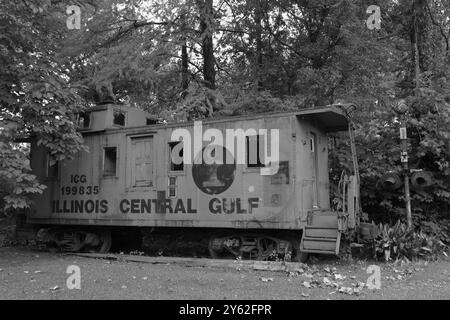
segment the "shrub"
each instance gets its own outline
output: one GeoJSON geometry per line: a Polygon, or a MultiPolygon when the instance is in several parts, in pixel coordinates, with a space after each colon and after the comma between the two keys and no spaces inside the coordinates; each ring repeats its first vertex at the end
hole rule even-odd
{"type": "Polygon", "coordinates": [[[385,261],[394,260],[400,260],[404,259],[411,260],[416,260],[420,258],[435,260],[447,247],[441,240],[438,235],[430,233],[426,233],[422,230],[414,230],[414,228],[408,230],[407,225],[399,220],[395,225],[381,224],[378,225],[379,233],[378,237],[374,240],[375,254],[383,256],[385,261]]]}

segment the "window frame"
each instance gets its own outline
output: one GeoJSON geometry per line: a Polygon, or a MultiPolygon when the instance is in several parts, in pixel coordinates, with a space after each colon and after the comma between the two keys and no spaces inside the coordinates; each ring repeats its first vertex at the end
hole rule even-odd
{"type": "MultiPolygon", "coordinates": [[[[266,166],[261,160],[259,157],[259,153],[260,143],[259,141],[261,136],[263,137],[265,136],[261,134],[257,134],[255,135],[246,135],[245,138],[245,167],[247,171],[254,171],[262,169],[260,168],[265,168],[266,166]],[[250,148],[250,138],[252,137],[256,137],[257,149],[256,148],[257,154],[257,161],[260,163],[255,164],[251,164],[249,163],[250,157],[250,152],[249,154],[250,148]]],[[[265,154],[262,155],[265,156],[265,154]]]]}
{"type": "Polygon", "coordinates": [[[158,120],[154,118],[148,117],[146,117],[146,126],[156,125],[158,124],[158,120]],[[148,123],[150,122],[155,122],[153,123],[148,123]]]}
{"type": "MultiPolygon", "coordinates": [[[[183,165],[182,170],[172,170],[172,159],[171,154],[172,156],[172,151],[171,144],[179,143],[183,143],[183,141],[179,140],[181,141],[170,141],[167,143],[168,151],[167,150],[168,159],[167,164],[168,162],[168,173],[171,175],[184,175],[186,171],[186,166],[183,159],[182,167],[183,165]]],[[[183,146],[183,153],[184,151],[184,144],[183,146]]]]}
{"type": "Polygon", "coordinates": [[[77,118],[77,125],[78,129],[82,130],[86,130],[91,129],[92,125],[92,112],[90,111],[85,111],[87,112],[82,112],[78,113],[77,118]],[[83,126],[80,126],[80,120],[82,116],[83,115],[88,116],[89,120],[89,124],[88,126],[84,126],[84,120],[83,122],[83,126]]]}
{"type": "Polygon", "coordinates": [[[112,109],[112,125],[116,127],[123,128],[127,126],[127,112],[119,109],[112,109]],[[115,123],[115,114],[118,113],[123,114],[124,118],[124,123],[123,125],[115,123]]]}
{"type": "Polygon", "coordinates": [[[56,175],[52,175],[52,176],[49,175],[50,171],[50,160],[51,158],[49,153],[46,153],[45,160],[45,180],[49,181],[58,180],[59,180],[60,172],[60,166],[59,161],[56,161],[54,165],[56,165],[56,175]]]}
{"type": "Polygon", "coordinates": [[[119,162],[120,160],[119,149],[118,145],[103,145],[102,152],[102,166],[101,170],[103,179],[104,178],[116,178],[118,177],[119,169],[119,162]],[[115,148],[116,152],[115,165],[115,170],[114,174],[111,174],[105,173],[106,153],[106,149],[113,149],[111,148],[115,148]]]}

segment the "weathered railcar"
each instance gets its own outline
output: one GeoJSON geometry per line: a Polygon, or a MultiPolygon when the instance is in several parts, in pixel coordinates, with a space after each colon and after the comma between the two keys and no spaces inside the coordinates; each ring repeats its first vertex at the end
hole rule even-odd
{"type": "Polygon", "coordinates": [[[342,110],[334,106],[289,112],[210,120],[199,122],[159,123],[150,115],[138,109],[110,104],[93,108],[88,114],[80,115],[80,130],[89,151],[79,152],[75,159],[51,165],[48,152],[32,142],[31,161],[32,170],[47,187],[44,194],[34,198],[35,206],[28,215],[27,222],[43,228],[40,236],[53,241],[71,251],[84,250],[107,251],[111,244],[110,228],[117,226],[150,228],[198,228],[221,232],[211,232],[210,249],[212,256],[226,254],[266,260],[270,255],[292,252],[297,259],[304,260],[307,252],[338,253],[341,233],[356,226],[357,220],[355,206],[358,188],[356,179],[351,177],[344,182],[347,204],[342,212],[333,212],[330,208],[330,195],[328,173],[328,133],[348,129],[348,120],[342,110]],[[211,164],[205,157],[209,151],[209,157],[224,159],[211,164]],[[182,139],[173,139],[179,132],[186,134],[182,139]]]}

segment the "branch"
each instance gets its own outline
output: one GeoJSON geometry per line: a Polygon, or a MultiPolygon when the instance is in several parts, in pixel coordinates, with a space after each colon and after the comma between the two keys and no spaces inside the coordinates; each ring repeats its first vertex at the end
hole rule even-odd
{"type": "Polygon", "coordinates": [[[279,42],[282,45],[289,49],[296,54],[301,57],[309,60],[312,58],[300,52],[293,48],[293,46],[286,43],[281,40],[273,34],[271,35],[274,37],[275,41],[279,42]]]}
{"type": "Polygon", "coordinates": [[[431,12],[431,9],[429,5],[428,1],[425,1],[426,5],[428,10],[427,10],[429,14],[431,20],[434,25],[438,26],[441,34],[445,40],[446,44],[446,49],[447,55],[449,52],[449,40],[447,36],[442,28],[441,24],[440,24],[435,21],[433,16],[431,12]]]}

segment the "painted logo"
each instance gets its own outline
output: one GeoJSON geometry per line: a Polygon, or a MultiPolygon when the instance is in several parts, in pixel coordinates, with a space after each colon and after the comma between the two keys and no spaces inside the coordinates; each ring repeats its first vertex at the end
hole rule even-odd
{"type": "Polygon", "coordinates": [[[232,184],[235,177],[236,163],[227,163],[225,158],[232,159],[232,156],[228,150],[224,147],[220,147],[216,145],[208,145],[202,149],[202,151],[198,153],[192,167],[192,176],[197,187],[203,192],[210,195],[220,194],[227,190],[232,184]],[[221,164],[214,162],[212,164],[208,164],[209,161],[205,159],[209,154],[212,158],[216,157],[215,153],[218,148],[222,148],[223,161],[221,164]]]}

